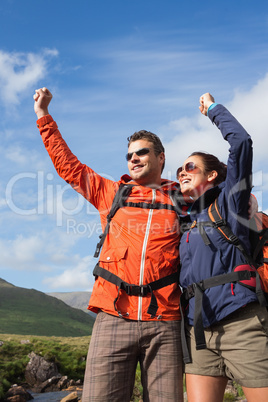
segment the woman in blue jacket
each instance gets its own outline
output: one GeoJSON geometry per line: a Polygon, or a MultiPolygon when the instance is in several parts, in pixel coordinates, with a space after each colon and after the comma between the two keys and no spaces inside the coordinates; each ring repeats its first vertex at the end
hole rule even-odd
{"type": "Polygon", "coordinates": [[[237,282],[227,283],[211,287],[204,291],[200,300],[196,303],[198,288],[195,284],[205,279],[232,272],[234,267],[242,265],[247,269],[247,262],[241,252],[232,244],[227,242],[216,229],[208,225],[208,207],[217,198],[221,216],[227,221],[232,231],[240,240],[246,251],[250,253],[248,222],[248,207],[251,188],[252,152],[252,141],[246,131],[224,106],[215,103],[211,95],[207,93],[200,98],[200,111],[210,119],[220,130],[224,139],[228,141],[230,145],[227,167],[212,155],[198,152],[189,156],[177,173],[178,178],[185,203],[185,216],[180,224],[183,228],[185,219],[187,228],[182,236],[180,247],[181,267],[180,282],[182,287],[188,291],[187,304],[185,311],[187,321],[186,328],[187,342],[192,361],[185,365],[188,402],[221,402],[228,379],[233,379],[241,385],[248,401],[268,401],[268,309],[259,305],[255,292],[237,282]],[[201,326],[205,328],[200,337],[200,316],[201,326]],[[199,319],[195,310],[201,310],[199,319]]]}

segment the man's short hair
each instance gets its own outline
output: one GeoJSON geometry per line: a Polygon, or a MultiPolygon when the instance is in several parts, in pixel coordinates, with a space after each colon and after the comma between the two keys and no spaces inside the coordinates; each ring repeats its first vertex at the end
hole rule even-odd
{"type": "MultiPolygon", "coordinates": [[[[159,137],[155,134],[151,132],[145,130],[141,130],[137,132],[136,132],[129,137],[127,138],[128,142],[128,147],[133,142],[140,140],[147,140],[147,141],[152,143],[154,148],[154,152],[157,157],[161,152],[165,153],[165,150],[163,145],[159,137]]],[[[165,165],[165,161],[162,167],[162,172],[163,170],[165,165]]]]}

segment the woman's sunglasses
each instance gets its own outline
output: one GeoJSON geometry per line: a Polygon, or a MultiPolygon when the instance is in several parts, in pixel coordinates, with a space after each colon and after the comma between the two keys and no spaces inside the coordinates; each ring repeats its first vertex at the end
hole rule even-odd
{"type": "Polygon", "coordinates": [[[129,153],[126,154],[126,160],[129,161],[131,160],[134,153],[138,156],[140,157],[141,156],[148,154],[150,152],[150,148],[142,148],[138,150],[133,152],[129,153]]]}
{"type": "Polygon", "coordinates": [[[178,168],[177,171],[176,176],[178,180],[179,174],[184,170],[188,173],[192,173],[197,167],[197,165],[193,162],[189,162],[185,164],[185,165],[178,168]]]}

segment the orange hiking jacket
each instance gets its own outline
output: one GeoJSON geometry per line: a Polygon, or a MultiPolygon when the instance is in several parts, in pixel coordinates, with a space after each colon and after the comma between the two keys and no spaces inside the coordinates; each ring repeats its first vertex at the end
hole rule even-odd
{"type": "MultiPolygon", "coordinates": [[[[164,209],[145,209],[128,206],[119,209],[112,219],[109,231],[102,248],[99,260],[99,266],[108,270],[130,284],[143,285],[167,276],[177,271],[179,264],[179,226],[176,211],[164,209]]],[[[170,181],[162,180],[162,186],[158,189],[153,189],[135,184],[128,175],[122,176],[120,180],[115,182],[99,175],[86,165],[81,163],[72,153],[63,139],[52,116],[48,115],[38,119],[37,124],[45,146],[59,175],[86,199],[98,209],[103,231],[106,225],[106,218],[120,183],[130,183],[134,185],[127,201],[135,202],[158,203],[174,205],[168,193],[172,188],[176,189],[176,183],[170,181]]],[[[180,289],[177,282],[154,291],[158,305],[157,316],[151,317],[147,312],[150,302],[150,294],[143,297],[127,295],[125,291],[120,290],[117,304],[117,308],[125,318],[136,320],[176,320],[180,319],[179,305],[180,289]]],[[[99,276],[95,282],[89,304],[88,309],[94,312],[101,310],[109,314],[117,315],[114,306],[114,301],[118,295],[118,287],[99,276]]]]}

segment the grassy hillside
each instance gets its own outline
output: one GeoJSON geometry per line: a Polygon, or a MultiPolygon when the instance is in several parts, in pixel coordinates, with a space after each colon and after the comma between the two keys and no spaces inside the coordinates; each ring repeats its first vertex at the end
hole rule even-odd
{"type": "Polygon", "coordinates": [[[49,296],[36,290],[17,287],[0,278],[0,334],[8,333],[12,334],[29,335],[54,336],[66,336],[77,337],[91,335],[94,320],[90,315],[78,309],[72,308],[57,298],[49,296]]]}

